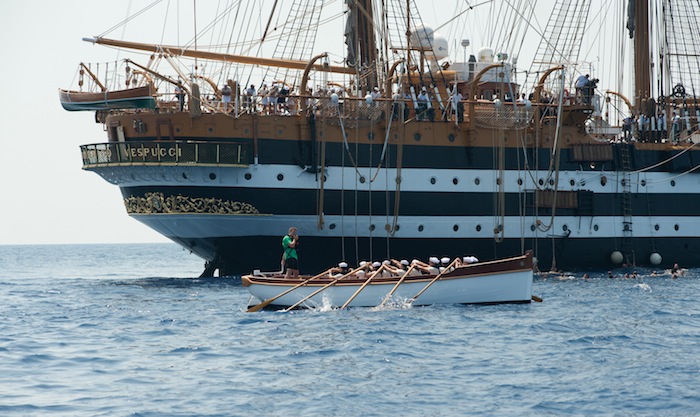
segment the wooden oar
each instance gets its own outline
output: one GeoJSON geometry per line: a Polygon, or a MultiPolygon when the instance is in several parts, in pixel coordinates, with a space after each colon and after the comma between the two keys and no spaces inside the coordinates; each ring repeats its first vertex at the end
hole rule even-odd
{"type": "Polygon", "coordinates": [[[359,267],[335,279],[329,283],[320,288],[293,305],[281,311],[287,312],[293,309],[322,291],[338,282],[339,280],[343,279],[348,276],[351,275],[364,268],[365,267],[359,267]]]}
{"type": "Polygon", "coordinates": [[[399,286],[405,279],[414,268],[416,264],[412,264],[407,271],[403,274],[399,280],[392,289],[386,296],[383,300],[378,307],[381,307],[385,305],[399,286]]]}
{"type": "Polygon", "coordinates": [[[455,258],[445,269],[434,277],[422,290],[418,292],[415,296],[408,300],[408,303],[411,304],[424,292],[434,283],[455,264],[458,259],[459,258],[455,258]]]}
{"type": "Polygon", "coordinates": [[[256,312],[264,308],[277,299],[291,292],[300,287],[305,285],[309,282],[320,277],[329,273],[332,268],[330,268],[324,272],[313,277],[307,279],[293,287],[275,296],[264,301],[257,305],[251,307],[246,310],[246,312],[256,312]]]}
{"type": "Polygon", "coordinates": [[[372,279],[380,275],[381,271],[384,269],[385,265],[382,265],[378,270],[374,272],[370,275],[356,292],[339,308],[341,309],[345,309],[356,296],[370,283],[372,279]]]}
{"type": "Polygon", "coordinates": [[[538,302],[542,302],[543,300],[542,298],[535,295],[532,295],[531,298],[533,301],[538,302]]]}

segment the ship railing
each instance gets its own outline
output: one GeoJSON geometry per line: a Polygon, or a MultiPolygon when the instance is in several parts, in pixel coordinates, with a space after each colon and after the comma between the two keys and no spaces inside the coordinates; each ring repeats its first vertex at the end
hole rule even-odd
{"type": "Polygon", "coordinates": [[[378,122],[383,116],[385,112],[386,102],[382,102],[378,100],[368,104],[365,99],[351,98],[341,98],[336,102],[326,97],[320,98],[311,98],[313,107],[317,109],[317,115],[324,118],[330,125],[340,125],[341,119],[345,127],[351,128],[373,124],[378,122]]]}
{"type": "Polygon", "coordinates": [[[528,106],[523,103],[510,103],[506,102],[497,107],[494,101],[480,100],[476,102],[462,101],[457,110],[463,114],[456,114],[451,103],[446,103],[443,110],[435,100],[424,109],[425,114],[418,114],[412,100],[399,100],[395,102],[391,99],[383,98],[368,103],[365,99],[347,98],[334,102],[325,97],[315,100],[311,107],[316,109],[318,117],[323,117],[329,124],[338,124],[342,122],[347,127],[363,126],[375,123],[384,118],[390,117],[406,121],[413,118],[417,120],[432,121],[448,120],[453,121],[457,118],[466,123],[470,123],[466,109],[467,105],[474,105],[474,118],[473,122],[477,127],[506,130],[516,130],[525,129],[531,126],[535,112],[538,106],[528,106]]]}
{"type": "Polygon", "coordinates": [[[474,121],[478,127],[485,128],[507,130],[517,130],[526,128],[531,124],[535,109],[534,107],[528,107],[524,104],[503,103],[499,108],[492,101],[476,103],[474,107],[474,121]]]}
{"type": "Polygon", "coordinates": [[[128,142],[113,142],[82,145],[81,150],[83,162],[83,169],[108,166],[135,165],[195,165],[218,166],[237,166],[244,167],[249,165],[250,144],[235,142],[167,141],[130,141],[128,142]]]}

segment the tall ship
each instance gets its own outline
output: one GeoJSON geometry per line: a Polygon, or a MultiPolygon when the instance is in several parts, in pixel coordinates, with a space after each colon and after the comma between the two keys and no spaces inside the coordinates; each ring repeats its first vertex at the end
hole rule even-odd
{"type": "Polygon", "coordinates": [[[109,63],[79,63],[76,86],[59,90],[61,104],[68,111],[91,111],[107,135],[81,147],[84,168],[120,188],[127,214],[204,259],[204,276],[241,274],[256,269],[277,269],[282,254],[281,239],[291,225],[298,229],[302,271],[316,271],[343,260],[355,264],[363,260],[473,255],[485,260],[534,252],[540,270],[640,266],[697,265],[700,248],[700,138],[700,46],[696,34],[700,21],[694,2],[675,0],[588,1],[438,2],[415,0],[349,0],[341,1],[262,0],[217,2],[217,7],[195,3],[164,15],[166,24],[177,16],[180,31],[187,27],[192,37],[168,43],[151,18],[138,39],[119,39],[108,34],[153,12],[158,1],[135,13],[109,32],[83,40],[119,50],[120,60],[109,63]],[[445,17],[431,28],[420,14],[445,17]]]}

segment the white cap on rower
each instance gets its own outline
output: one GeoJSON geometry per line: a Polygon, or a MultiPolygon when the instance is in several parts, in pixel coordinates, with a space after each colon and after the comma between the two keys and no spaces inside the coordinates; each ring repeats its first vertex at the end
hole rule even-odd
{"type": "Polygon", "coordinates": [[[430,263],[434,263],[436,264],[440,263],[439,259],[436,257],[430,257],[429,260],[430,263]]]}
{"type": "Polygon", "coordinates": [[[377,261],[373,262],[372,266],[375,267],[380,267],[381,265],[381,263],[377,261]]]}
{"type": "Polygon", "coordinates": [[[361,261],[359,264],[360,267],[363,267],[367,265],[367,261],[361,261]]]}
{"type": "Polygon", "coordinates": [[[402,259],[400,262],[402,265],[407,266],[409,265],[409,263],[406,259],[402,259]]]}
{"type": "Polygon", "coordinates": [[[348,266],[349,265],[345,262],[341,262],[337,265],[341,268],[347,268],[348,266]]]}
{"type": "Polygon", "coordinates": [[[464,257],[463,258],[463,262],[467,263],[471,263],[478,262],[478,260],[476,257],[472,256],[466,256],[464,257]]]}
{"type": "Polygon", "coordinates": [[[444,258],[441,258],[441,263],[446,264],[450,262],[450,258],[446,257],[442,257],[444,258]]]}
{"type": "Polygon", "coordinates": [[[385,260],[381,263],[385,265],[390,265],[391,262],[389,260],[385,260]]]}

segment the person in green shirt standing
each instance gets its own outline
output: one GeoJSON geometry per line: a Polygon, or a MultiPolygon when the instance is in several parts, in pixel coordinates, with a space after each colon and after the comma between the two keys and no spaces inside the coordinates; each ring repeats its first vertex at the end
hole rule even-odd
{"type": "Polygon", "coordinates": [[[285,278],[289,278],[290,276],[294,279],[298,278],[299,270],[299,261],[297,251],[298,242],[297,227],[290,227],[287,234],[282,239],[282,246],[284,250],[284,256],[286,271],[285,278]]]}

